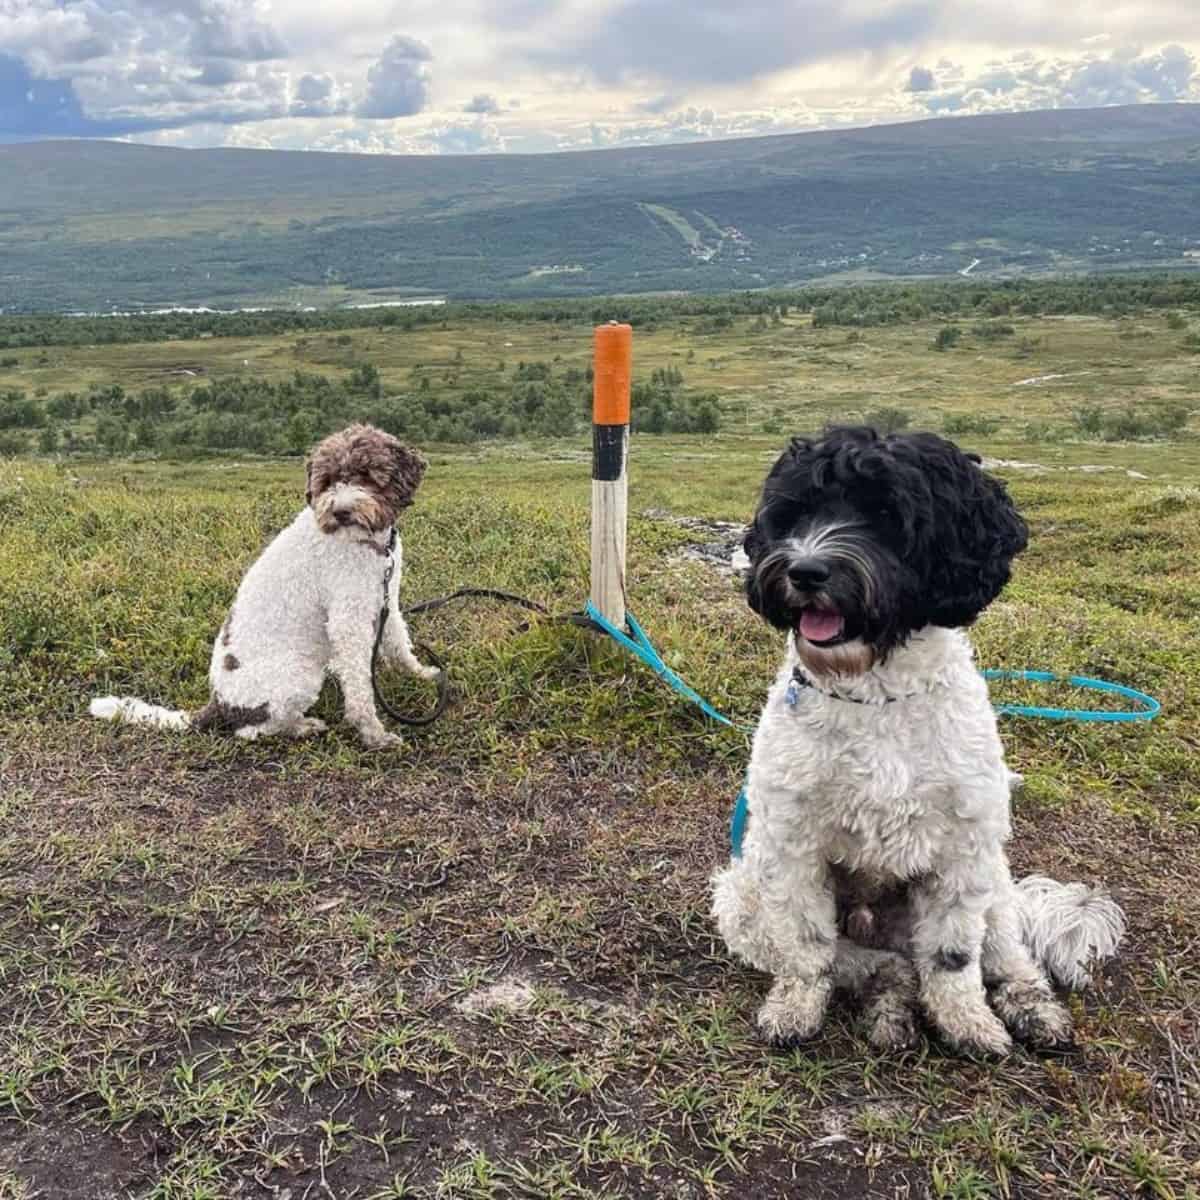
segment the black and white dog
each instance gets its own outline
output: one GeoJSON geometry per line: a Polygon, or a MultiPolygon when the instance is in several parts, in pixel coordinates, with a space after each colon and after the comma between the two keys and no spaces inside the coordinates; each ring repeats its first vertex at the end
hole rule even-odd
{"type": "Polygon", "coordinates": [[[714,916],[731,952],[775,977],[757,1022],[768,1039],[788,1044],[817,1034],[835,986],[861,993],[873,1044],[890,1049],[913,1041],[916,998],[943,1038],[963,1053],[1004,1055],[1016,1038],[1046,1050],[1069,1046],[1074,1032],[1068,1012],[1054,997],[1046,971],[1068,986],[1085,983],[1087,959],[1112,955],[1124,931],[1123,913],[1104,892],[1034,877],[1015,884],[1003,849],[1010,836],[1010,780],[988,691],[963,630],[995,599],[1009,579],[1011,559],[1026,547],[1027,529],[1002,485],[956,446],[930,433],[880,435],[868,428],[844,428],[814,440],[796,438],[770,471],[744,547],[751,563],[746,588],[751,608],[788,635],[787,652],[757,726],[748,781],[749,825],[742,852],[714,880],[714,916]]]}

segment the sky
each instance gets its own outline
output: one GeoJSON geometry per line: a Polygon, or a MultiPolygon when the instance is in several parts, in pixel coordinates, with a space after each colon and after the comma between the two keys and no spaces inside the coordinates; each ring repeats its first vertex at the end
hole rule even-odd
{"type": "Polygon", "coordinates": [[[987,112],[1200,100],[1200,0],[319,0],[0,0],[0,142],[55,137],[105,137],[168,145],[450,154],[553,151],[780,133],[987,112]]]}

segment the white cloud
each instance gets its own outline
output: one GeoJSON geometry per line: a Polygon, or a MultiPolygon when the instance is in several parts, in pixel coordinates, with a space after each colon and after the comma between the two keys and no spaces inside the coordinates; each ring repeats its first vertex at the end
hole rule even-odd
{"type": "Polygon", "coordinates": [[[285,0],[0,0],[0,136],[131,136],[183,144],[262,144],[411,152],[537,151],[838,127],[936,114],[1199,99],[1195,0],[974,0],[775,0],[445,0],[404,0],[402,35],[396,36],[396,0],[345,0],[321,6],[285,0]]]}
{"type": "MultiPolygon", "coordinates": [[[[270,24],[255,11],[256,5],[239,3],[235,0],[200,0],[199,3],[181,5],[177,11],[193,17],[188,43],[191,54],[198,58],[223,58],[256,62],[284,58],[287,54],[287,46],[270,24]]],[[[168,12],[174,5],[162,5],[168,12]]],[[[159,8],[157,4],[146,4],[146,7],[159,8]]]]}
{"type": "Polygon", "coordinates": [[[1014,55],[1009,61],[992,65],[976,73],[941,62],[930,85],[913,98],[917,104],[932,112],[972,113],[1076,107],[1099,107],[1160,101],[1200,100],[1200,66],[1195,55],[1181,46],[1172,44],[1150,53],[1126,50],[1105,54],[1089,51],[1075,58],[1057,57],[1038,58],[1027,52],[1014,55]]]}
{"type": "Polygon", "coordinates": [[[475,114],[494,115],[499,114],[503,109],[495,96],[487,93],[478,93],[468,103],[463,106],[463,112],[475,114]]]}
{"type": "Polygon", "coordinates": [[[414,115],[426,108],[430,86],[430,62],[433,57],[429,47],[417,39],[398,34],[390,42],[378,60],[368,69],[366,93],[357,110],[359,116],[369,119],[389,119],[414,115]]]}
{"type": "Polygon", "coordinates": [[[482,118],[474,122],[453,124],[432,131],[430,140],[438,153],[453,154],[502,153],[505,148],[504,138],[495,124],[482,118]]]}
{"type": "Polygon", "coordinates": [[[933,32],[939,7],[935,0],[891,0],[887,3],[846,2],[833,6],[826,0],[744,0],[736,7],[727,0],[620,0],[617,4],[601,5],[590,18],[550,39],[529,40],[524,49],[531,61],[554,66],[581,67],[600,82],[610,84],[648,80],[715,87],[744,82],[823,59],[866,50],[875,52],[921,41],[933,32]]]}
{"type": "Polygon", "coordinates": [[[913,66],[910,72],[906,90],[913,93],[926,92],[932,90],[935,85],[935,75],[929,68],[921,66],[913,66]]]}

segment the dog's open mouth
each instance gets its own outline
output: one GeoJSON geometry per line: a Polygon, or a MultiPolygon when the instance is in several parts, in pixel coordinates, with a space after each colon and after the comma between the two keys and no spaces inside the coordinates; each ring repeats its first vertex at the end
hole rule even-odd
{"type": "Polygon", "coordinates": [[[796,634],[814,646],[821,647],[837,645],[843,638],[845,630],[845,618],[834,609],[811,605],[802,609],[795,625],[796,634]]]}

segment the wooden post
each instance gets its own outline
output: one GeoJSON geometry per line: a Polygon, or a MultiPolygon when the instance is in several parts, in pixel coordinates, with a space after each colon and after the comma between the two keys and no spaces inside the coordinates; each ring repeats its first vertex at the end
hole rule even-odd
{"type": "Polygon", "coordinates": [[[632,355],[632,327],[614,322],[595,328],[594,356],[591,563],[591,603],[609,623],[624,630],[626,623],[626,590],[627,464],[632,355]]]}

